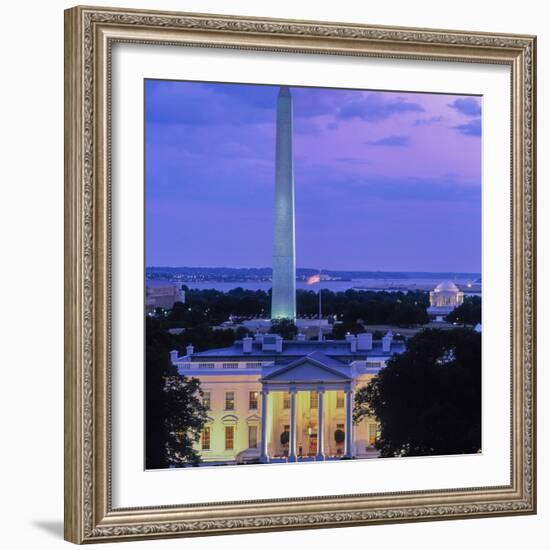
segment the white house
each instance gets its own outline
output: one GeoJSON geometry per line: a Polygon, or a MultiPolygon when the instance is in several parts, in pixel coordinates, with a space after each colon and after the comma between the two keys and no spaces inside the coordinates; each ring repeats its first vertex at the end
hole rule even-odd
{"type": "Polygon", "coordinates": [[[232,463],[258,459],[263,462],[311,460],[377,456],[374,446],[377,435],[377,425],[374,419],[368,417],[355,426],[352,421],[354,392],[365,384],[383,368],[391,355],[405,351],[404,342],[394,340],[390,332],[381,341],[373,341],[371,333],[364,333],[338,341],[307,341],[300,335],[293,341],[282,340],[281,336],[270,334],[244,338],[230,347],[194,353],[193,346],[188,346],[186,355],[181,357],[172,351],[172,361],[182,375],[199,378],[204,392],[204,401],[209,409],[209,418],[197,447],[204,463],[232,463]]]}

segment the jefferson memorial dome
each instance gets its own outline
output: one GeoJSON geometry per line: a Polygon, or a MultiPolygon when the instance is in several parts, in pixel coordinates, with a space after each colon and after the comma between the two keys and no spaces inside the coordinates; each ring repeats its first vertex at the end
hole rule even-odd
{"type": "Polygon", "coordinates": [[[456,293],[460,292],[458,287],[451,281],[443,281],[436,286],[434,290],[435,293],[446,292],[451,292],[456,293]]]}
{"type": "Polygon", "coordinates": [[[444,316],[448,315],[452,311],[463,303],[464,299],[464,293],[451,281],[442,281],[430,293],[430,306],[427,311],[429,315],[435,317],[435,321],[442,321],[444,316]]]}

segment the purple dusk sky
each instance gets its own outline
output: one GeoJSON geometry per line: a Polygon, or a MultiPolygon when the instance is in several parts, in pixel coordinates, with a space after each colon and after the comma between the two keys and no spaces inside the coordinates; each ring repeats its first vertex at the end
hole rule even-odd
{"type": "MultiPolygon", "coordinates": [[[[452,271],[481,272],[481,98],[453,95],[291,87],[294,112],[294,154],[296,205],[296,254],[298,267],[394,271],[452,271]]],[[[146,176],[146,266],[271,267],[273,220],[276,100],[279,86],[223,84],[147,80],[145,84],[146,176]]]]}

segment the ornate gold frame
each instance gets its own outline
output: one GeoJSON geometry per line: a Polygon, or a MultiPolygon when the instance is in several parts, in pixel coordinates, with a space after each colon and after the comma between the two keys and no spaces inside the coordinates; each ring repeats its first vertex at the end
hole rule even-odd
{"type": "Polygon", "coordinates": [[[535,220],[535,69],[536,37],[528,36],[371,26],[351,24],[283,20],[101,8],[77,7],[65,11],[65,464],[65,539],[77,543],[297,529],[536,513],[535,384],[535,220]],[[511,485],[499,487],[292,499],[114,510],[111,504],[110,453],[110,184],[109,158],[110,132],[110,51],[115,41],[293,52],[506,64],[511,69],[512,103],[512,266],[512,438],[511,485]]]}

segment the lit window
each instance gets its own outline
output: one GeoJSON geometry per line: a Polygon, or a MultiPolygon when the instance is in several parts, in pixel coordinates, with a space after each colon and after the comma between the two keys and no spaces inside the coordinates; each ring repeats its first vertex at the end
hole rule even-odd
{"type": "Polygon", "coordinates": [[[202,402],[204,407],[208,410],[212,409],[211,408],[211,393],[209,392],[203,392],[202,402]]]}
{"type": "Polygon", "coordinates": [[[257,437],[257,426],[249,426],[248,429],[248,447],[251,448],[257,448],[258,444],[257,437]]]}
{"type": "Polygon", "coordinates": [[[228,450],[233,450],[234,448],[234,426],[226,426],[225,429],[225,449],[228,450]]]}
{"type": "Polygon", "coordinates": [[[283,409],[289,409],[290,407],[290,396],[289,392],[285,392],[283,396],[283,409]]]}
{"type": "Polygon", "coordinates": [[[377,425],[375,424],[369,424],[368,431],[368,444],[372,446],[374,446],[376,442],[377,438],[377,425]]]}
{"type": "Polygon", "coordinates": [[[336,408],[338,408],[340,409],[345,407],[345,397],[344,392],[337,392],[336,399],[336,408]]]}
{"type": "Polygon", "coordinates": [[[234,392],[226,392],[225,395],[225,409],[228,410],[234,410],[235,406],[234,392]]]}
{"type": "Polygon", "coordinates": [[[310,391],[310,407],[311,409],[315,409],[318,408],[318,395],[316,391],[310,391]]]}
{"type": "Polygon", "coordinates": [[[254,410],[258,408],[258,392],[256,391],[252,391],[250,392],[249,393],[249,409],[254,410]]]}
{"type": "Polygon", "coordinates": [[[201,440],[201,446],[202,450],[210,450],[210,427],[204,427],[202,431],[201,440]]]}

